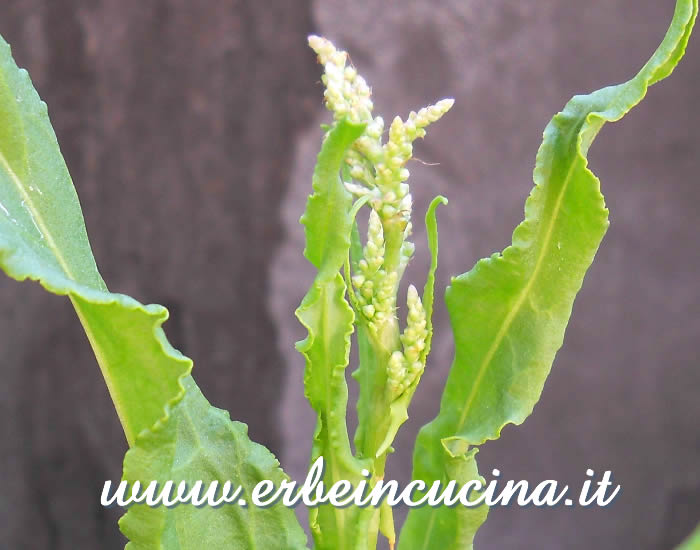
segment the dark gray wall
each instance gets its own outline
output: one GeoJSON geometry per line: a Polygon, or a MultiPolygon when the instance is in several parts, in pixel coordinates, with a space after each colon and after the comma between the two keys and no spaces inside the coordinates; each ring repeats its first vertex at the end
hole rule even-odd
{"type": "MultiPolygon", "coordinates": [[[[439,215],[442,242],[438,289],[481,257],[506,246],[531,184],[531,172],[544,125],[571,95],[623,80],[641,66],[663,35],[674,3],[649,0],[611,0],[584,4],[553,0],[518,2],[502,0],[371,2],[246,2],[7,0],[0,18],[0,33],[11,42],[20,65],[27,67],[47,103],[83,205],[96,257],[109,287],[140,299],[165,303],[174,314],[166,329],[174,343],[195,359],[197,378],[210,400],[251,425],[251,436],[282,453],[282,461],[296,478],[304,474],[312,425],[300,384],[302,364],[291,343],[303,335],[292,314],[310,280],[298,223],[320,137],[317,124],[327,119],[321,105],[320,72],[304,42],[308,32],[322,32],[346,48],[375,91],[377,110],[388,118],[445,96],[456,97],[455,109],[429,132],[416,156],[440,166],[411,165],[417,218],[437,192],[451,199],[439,215]]],[[[480,550],[670,549],[700,516],[700,408],[697,334],[700,330],[697,157],[700,149],[700,44],[696,36],[681,67],[620,124],[606,127],[591,151],[591,167],[600,176],[613,222],[577,302],[567,338],[533,416],[521,427],[504,429],[502,440],[485,445],[479,456],[483,473],[498,467],[508,479],[557,479],[579,487],[586,468],[611,469],[624,491],[611,507],[603,510],[514,508],[493,510],[477,541],[480,550]]],[[[101,482],[119,477],[123,439],[97,367],[68,303],[31,286],[0,278],[0,338],[4,357],[0,402],[0,532],[9,548],[120,548],[115,512],[99,508],[101,482]]],[[[446,315],[439,298],[434,351],[407,427],[401,432],[388,476],[406,480],[415,430],[434,414],[452,351],[446,315]]],[[[406,278],[422,284],[427,262],[421,228],[414,237],[420,251],[406,278]]]]}

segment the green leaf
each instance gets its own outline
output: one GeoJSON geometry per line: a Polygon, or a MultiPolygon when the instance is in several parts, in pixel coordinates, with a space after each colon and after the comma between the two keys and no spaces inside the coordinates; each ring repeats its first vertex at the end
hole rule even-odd
{"type": "Polygon", "coordinates": [[[436,213],[436,209],[440,204],[447,205],[449,200],[442,196],[437,196],[431,202],[425,216],[426,231],[431,258],[431,261],[428,274],[424,288],[422,301],[426,316],[428,335],[425,348],[422,354],[423,362],[429,354],[431,346],[433,331],[432,318],[434,299],[435,274],[438,266],[438,235],[436,213]]]}
{"type": "MultiPolygon", "coordinates": [[[[306,257],[319,270],[312,286],[295,313],[308,332],[307,339],[297,343],[297,349],[304,356],[306,364],[304,380],[306,397],[317,414],[317,426],[314,437],[312,461],[323,455],[325,463],[324,483],[328,486],[339,480],[347,480],[355,484],[361,480],[362,463],[353,457],[347,432],[346,415],[348,392],[344,372],[349,360],[350,342],[355,316],[345,297],[347,287],[340,269],[347,262],[351,244],[351,233],[357,208],[352,209],[352,197],[345,189],[339,177],[341,166],[346,151],[365,128],[342,120],[331,128],[324,141],[313,176],[313,191],[301,220],[306,232],[306,257]]],[[[310,523],[317,549],[341,550],[359,544],[341,535],[343,525],[356,525],[358,537],[368,534],[365,526],[371,517],[371,511],[323,505],[311,511],[310,523]]]]}
{"type": "MultiPolygon", "coordinates": [[[[484,505],[469,507],[463,506],[458,503],[452,508],[428,508],[432,510],[450,510],[452,513],[440,513],[432,514],[427,518],[429,522],[425,524],[415,521],[407,521],[402,530],[399,544],[400,548],[411,542],[425,544],[419,548],[436,548],[431,545],[433,540],[443,541],[448,539],[443,535],[449,533],[451,538],[454,542],[448,548],[469,550],[473,549],[473,539],[476,532],[488,515],[488,507],[484,505]],[[429,542],[425,542],[425,531],[433,534],[429,542]]],[[[475,458],[479,449],[469,447],[462,438],[445,438],[441,443],[441,448],[445,455],[444,461],[445,479],[456,481],[457,487],[461,487],[471,480],[479,480],[482,484],[486,481],[479,475],[475,458]]],[[[471,501],[478,495],[473,495],[471,501]]]]}
{"type": "Polygon", "coordinates": [[[364,125],[357,125],[341,119],[326,135],[312,177],[313,194],[308,199],[305,211],[300,221],[305,227],[306,245],[304,255],[326,277],[331,276],[340,269],[347,257],[353,220],[349,215],[352,204],[352,197],[340,181],[339,174],[346,150],[363,133],[364,125]]]}
{"type": "Polygon", "coordinates": [[[680,546],[679,546],[677,550],[700,550],[700,525],[680,546]]]}
{"type": "MultiPolygon", "coordinates": [[[[306,210],[300,221],[305,226],[306,240],[305,255],[318,270],[314,283],[295,313],[308,332],[307,339],[297,343],[297,349],[306,358],[305,392],[310,404],[319,413],[320,430],[328,429],[330,415],[339,401],[347,401],[347,389],[343,374],[348,361],[351,335],[353,331],[354,313],[345,299],[346,285],[340,269],[347,259],[350,246],[350,236],[354,220],[352,213],[352,198],[338,177],[345,151],[363,131],[363,126],[353,125],[343,120],[333,127],[325,138],[313,176],[313,193],[308,200],[306,210]]],[[[345,431],[345,414],[337,416],[339,432],[345,431]]]]}
{"type": "MultiPolygon", "coordinates": [[[[534,171],[535,186],[525,204],[525,219],[513,232],[513,244],[500,253],[479,261],[471,271],[454,279],[446,294],[446,300],[455,337],[455,359],[445,387],[438,416],[420,430],[415,449],[413,478],[430,482],[449,479],[448,464],[454,458],[445,446],[460,441],[464,453],[469,447],[499,437],[503,425],[523,423],[538,400],[555,355],[561,345],[574,300],[608,225],[608,216],[598,180],[587,167],[586,155],[592,141],[605,122],[617,121],[645,96],[648,86],[669,75],[683,54],[697,13],[697,0],[679,0],[669,31],[657,51],[635,78],[623,84],[606,88],[585,96],[575,96],[546,128],[534,171]]],[[[425,508],[410,511],[401,539],[399,550],[440,548],[457,550],[471,548],[478,521],[465,530],[458,517],[459,508],[425,508]]]]}
{"type": "MultiPolygon", "coordinates": [[[[160,305],[144,305],[125,295],[109,293],[95,265],[78,200],[43,103],[32,86],[26,71],[17,68],[6,42],[0,37],[0,267],[10,276],[21,281],[27,279],[39,281],[48,291],[70,297],[98,360],[130,446],[125,466],[125,478],[145,483],[178,475],[188,479],[238,480],[248,488],[258,478],[283,479],[275,458],[265,449],[250,442],[242,425],[230,422],[226,414],[208,405],[189,375],[193,363],[170,346],[161,327],[169,313],[160,305]]],[[[198,550],[202,548],[269,548],[281,543],[292,549],[304,547],[305,536],[291,509],[278,507],[252,511],[225,509],[198,510],[187,504],[171,510],[134,507],[123,520],[124,530],[135,539],[131,548],[198,550]]]]}
{"type": "Polygon", "coordinates": [[[50,292],[70,296],[97,358],[129,443],[133,444],[138,433],[150,427],[163,416],[165,405],[181,398],[183,391],[179,380],[190,372],[191,363],[169,345],[160,327],[168,315],[164,307],[153,305],[145,306],[127,296],[109,293],[96,267],[87,236],[79,202],[48,117],[46,106],[35,91],[26,71],[17,68],[7,43],[0,37],[0,267],[10,276],[20,281],[28,278],[39,281],[50,292]]]}
{"type": "Polygon", "coordinates": [[[304,379],[306,397],[319,416],[319,430],[315,438],[319,453],[313,453],[313,460],[320,455],[332,438],[344,452],[343,456],[350,455],[349,442],[343,439],[345,428],[345,416],[335,413],[347,403],[347,387],[344,377],[344,370],[347,365],[350,346],[350,336],[353,330],[354,313],[345,299],[346,285],[340,273],[328,281],[316,281],[297,310],[297,317],[308,331],[308,337],[297,344],[297,350],[305,356],[306,368],[304,379]]]}
{"type": "Polygon", "coordinates": [[[192,370],[192,361],[170,345],[161,326],[168,317],[168,311],[160,305],[142,305],[128,296],[106,293],[93,295],[78,291],[71,291],[70,296],[104,376],[130,446],[134,444],[138,435],[164,416],[166,407],[174,404],[184,396],[181,381],[192,370]]]}
{"type": "Polygon", "coordinates": [[[176,485],[185,480],[190,488],[198,481],[203,481],[205,490],[211,482],[230,480],[234,488],[243,487],[242,497],[249,504],[244,507],[235,502],[217,507],[181,504],[172,508],[150,507],[144,504],[132,505],[120,522],[121,529],[130,540],[126,550],[227,548],[254,549],[278,548],[288,550],[306,548],[306,537],[291,510],[280,503],[266,508],[253,506],[249,497],[259,481],[270,480],[278,487],[286,478],[274,456],[264,447],[248,440],[246,425],[231,421],[227,412],[211,407],[190,376],[184,382],[186,390],[184,399],[174,406],[168,419],[140,438],[136,447],[128,451],[124,464],[124,479],[132,483],[136,480],[158,480],[160,488],[170,479],[176,485]]]}

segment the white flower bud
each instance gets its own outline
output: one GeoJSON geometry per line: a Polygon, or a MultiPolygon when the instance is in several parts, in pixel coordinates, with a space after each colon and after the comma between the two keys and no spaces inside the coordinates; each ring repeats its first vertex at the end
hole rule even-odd
{"type": "Polygon", "coordinates": [[[403,355],[400,351],[394,351],[390,357],[387,366],[387,383],[389,391],[394,397],[398,397],[403,392],[405,388],[404,382],[407,375],[406,361],[403,355]]]}
{"type": "Polygon", "coordinates": [[[382,215],[386,218],[390,218],[397,214],[397,209],[394,207],[387,204],[382,208],[382,215]]]}
{"type": "Polygon", "coordinates": [[[362,196],[368,194],[370,190],[363,186],[350,182],[343,182],[346,189],[351,193],[355,195],[362,196]]]}

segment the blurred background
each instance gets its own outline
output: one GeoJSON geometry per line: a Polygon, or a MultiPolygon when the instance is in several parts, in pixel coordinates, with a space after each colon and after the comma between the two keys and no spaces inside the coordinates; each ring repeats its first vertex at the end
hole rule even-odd
{"type": "MultiPolygon", "coordinates": [[[[416,219],[421,219],[430,199],[440,192],[451,201],[439,211],[441,243],[434,350],[407,423],[400,433],[387,475],[405,482],[410,474],[412,442],[419,427],[434,416],[453,350],[441,294],[450,276],[469,270],[477,259],[505,247],[520,220],[543,127],[571,96],[625,80],[640,68],[662,38],[674,9],[672,0],[610,0],[597,2],[477,0],[332,1],[154,0],[3,0],[0,29],[46,102],[81,201],[98,265],[111,290],[168,306],[172,316],[165,328],[173,344],[195,360],[195,376],[210,401],[250,425],[251,438],[272,448],[295,480],[304,477],[314,418],[302,394],[302,361],[292,343],[305,335],[293,315],[313,275],[302,256],[303,232],[299,223],[326,114],[322,104],[321,70],[305,43],[308,33],[324,34],[346,50],[373,87],[376,111],[388,120],[446,96],[456,98],[456,106],[415,149],[419,161],[410,165],[416,219]]],[[[534,414],[520,427],[506,427],[500,440],[484,445],[478,457],[482,473],[500,468],[503,479],[558,480],[580,488],[586,469],[611,470],[622,492],[608,508],[504,508],[492,510],[476,541],[478,550],[671,549],[700,521],[700,350],[699,159],[700,143],[700,41],[696,35],[675,75],[651,89],[646,100],[618,124],[606,126],[590,152],[590,166],[599,175],[611,214],[611,226],[576,303],[566,339],[534,414]]],[[[0,278],[0,342],[3,358],[0,391],[0,531],[5,549],[122,549],[116,511],[102,509],[98,500],[104,480],[120,478],[125,441],[91,351],[67,300],[46,294],[35,285],[0,278]]],[[[428,263],[424,232],[417,222],[414,240],[419,251],[405,279],[422,285],[428,263]]]]}

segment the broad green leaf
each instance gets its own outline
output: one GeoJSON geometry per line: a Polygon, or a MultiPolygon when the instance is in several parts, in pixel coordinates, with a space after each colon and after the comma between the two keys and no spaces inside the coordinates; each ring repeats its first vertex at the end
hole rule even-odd
{"type": "Polygon", "coordinates": [[[700,550],[700,525],[678,548],[677,550],[700,550]]]}
{"type": "MultiPolygon", "coordinates": [[[[435,548],[431,542],[425,543],[425,532],[434,533],[432,541],[436,540],[441,541],[448,540],[440,534],[449,533],[454,541],[448,548],[464,550],[473,549],[473,539],[476,532],[488,515],[488,507],[484,505],[467,507],[457,503],[454,507],[430,508],[436,510],[451,510],[452,513],[443,513],[431,514],[426,519],[429,523],[422,523],[415,521],[409,521],[402,527],[399,545],[400,549],[407,544],[403,541],[426,544],[422,548],[435,548]]],[[[460,438],[446,438],[440,443],[445,456],[443,465],[446,479],[455,481],[458,488],[463,486],[472,479],[485,483],[484,479],[479,475],[475,458],[479,449],[470,447],[460,438]]],[[[474,501],[474,494],[470,500],[474,501]]]]}
{"type": "Polygon", "coordinates": [[[253,487],[262,480],[271,480],[277,488],[286,477],[280,469],[278,461],[266,448],[249,440],[246,425],[231,421],[227,412],[211,407],[191,378],[185,378],[186,396],[172,409],[170,418],[139,438],[137,446],[128,452],[124,464],[124,479],[131,483],[136,480],[157,480],[161,488],[170,479],[176,485],[185,480],[190,488],[198,481],[203,481],[205,490],[212,481],[231,481],[234,487],[243,487],[242,497],[248,504],[244,507],[235,502],[217,507],[185,505],[181,504],[171,508],[153,507],[141,504],[131,506],[120,522],[121,529],[130,540],[126,550],[228,548],[296,550],[306,548],[306,537],[291,510],[280,504],[265,508],[253,506],[250,499],[253,487]]]}
{"type": "MultiPolygon", "coordinates": [[[[535,186],[525,205],[525,219],[513,232],[513,244],[500,253],[479,261],[471,271],[454,279],[445,296],[455,337],[455,359],[445,387],[438,416],[421,430],[415,447],[413,478],[429,482],[449,479],[448,462],[455,459],[446,447],[454,448],[458,440],[464,450],[499,436],[504,424],[522,424],[538,400],[555,355],[561,345],[574,300],[608,225],[608,216],[598,180],[588,168],[586,156],[590,144],[605,122],[617,121],[645,96],[648,86],[669,75],[683,54],[697,13],[697,0],[679,0],[669,31],[657,51],[636,77],[625,83],[573,98],[546,128],[534,171],[535,186]]],[[[400,550],[443,548],[455,550],[471,548],[478,523],[465,530],[458,517],[458,508],[424,508],[410,511],[400,542],[400,550]]]]}
{"type": "MultiPolygon", "coordinates": [[[[327,486],[338,480],[347,480],[356,483],[361,479],[362,464],[352,456],[346,424],[346,415],[348,391],[344,372],[349,360],[350,342],[355,316],[345,297],[347,287],[340,270],[348,257],[355,210],[352,206],[352,197],[345,189],[339,176],[346,150],[362,132],[364,128],[341,119],[327,134],[317,161],[313,177],[313,191],[301,220],[305,227],[306,237],[306,257],[319,270],[312,286],[295,313],[308,332],[306,339],[297,343],[297,349],[304,356],[306,363],[304,380],[306,397],[317,414],[317,425],[313,441],[312,462],[322,455],[326,466],[324,481],[327,486]]],[[[353,508],[338,508],[324,505],[311,511],[310,523],[317,549],[342,550],[359,544],[342,535],[343,525],[356,524],[358,536],[366,535],[368,529],[359,527],[369,521],[370,512],[353,508]]]]}
{"type": "Polygon", "coordinates": [[[133,444],[139,432],[151,427],[163,415],[166,404],[180,398],[183,392],[179,379],[189,373],[192,364],[169,345],[160,327],[167,317],[167,310],[157,305],[145,306],[124,295],[109,293],[98,271],[90,248],[78,199],[49,120],[46,107],[34,89],[26,71],[17,68],[6,42],[0,37],[0,266],[10,276],[20,281],[28,278],[39,281],[50,292],[70,296],[98,360],[129,443],[133,444]]]}
{"type": "MultiPolygon", "coordinates": [[[[95,265],[78,200],[47,115],[46,105],[41,101],[25,71],[18,69],[4,40],[0,36],[0,267],[11,277],[21,281],[27,279],[39,281],[48,291],[70,297],[98,360],[131,449],[125,467],[125,478],[145,483],[178,475],[188,478],[238,480],[248,488],[257,478],[283,479],[271,453],[249,441],[242,425],[230,422],[225,414],[207,404],[189,374],[193,363],[170,346],[161,327],[169,313],[160,305],[144,305],[125,295],[109,293],[95,265]]],[[[203,548],[268,548],[273,535],[286,548],[303,548],[305,536],[291,509],[276,507],[251,511],[220,509],[205,512],[183,505],[170,511],[133,508],[122,524],[137,548],[195,550],[203,548]]]]}

